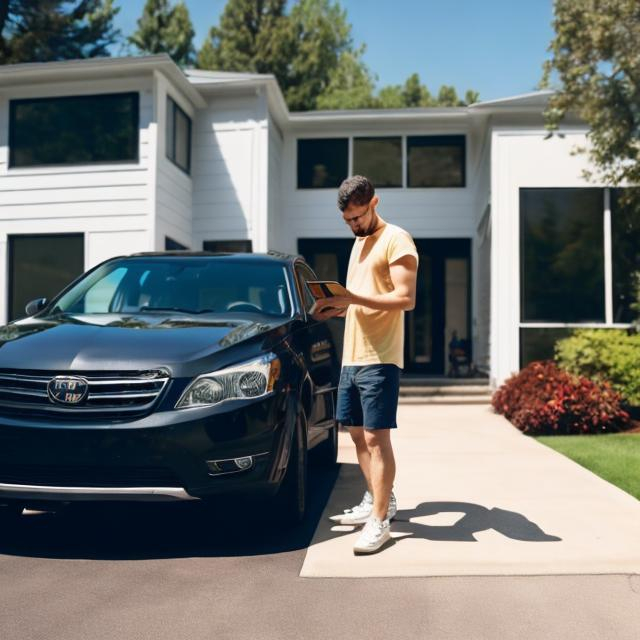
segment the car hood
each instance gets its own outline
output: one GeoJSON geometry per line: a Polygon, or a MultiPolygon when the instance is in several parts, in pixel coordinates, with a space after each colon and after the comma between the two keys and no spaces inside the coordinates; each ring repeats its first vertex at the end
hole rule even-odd
{"type": "Polygon", "coordinates": [[[118,314],[87,315],[81,314],[41,318],[28,318],[0,327],[0,368],[44,370],[126,370],[185,364],[206,358],[239,343],[253,339],[282,337],[286,332],[287,318],[260,317],[247,318],[208,315],[206,319],[191,316],[148,314],[122,316],[118,314]]]}

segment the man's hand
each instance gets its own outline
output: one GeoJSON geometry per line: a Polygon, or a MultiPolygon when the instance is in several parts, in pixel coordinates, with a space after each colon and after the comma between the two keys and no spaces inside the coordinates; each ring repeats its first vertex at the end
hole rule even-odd
{"type": "Polygon", "coordinates": [[[344,315],[346,309],[342,308],[328,308],[325,304],[323,309],[320,309],[316,306],[314,313],[310,314],[312,318],[318,321],[323,321],[335,317],[344,315]]]}
{"type": "Polygon", "coordinates": [[[321,311],[328,307],[336,307],[343,311],[351,304],[355,304],[355,296],[351,292],[347,290],[347,296],[333,296],[325,298],[322,298],[316,301],[316,311],[321,311]]]}

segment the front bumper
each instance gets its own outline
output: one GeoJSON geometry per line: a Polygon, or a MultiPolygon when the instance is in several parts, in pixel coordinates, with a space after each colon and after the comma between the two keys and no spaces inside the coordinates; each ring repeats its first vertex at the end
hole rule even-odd
{"type": "Polygon", "coordinates": [[[214,408],[198,408],[157,412],[132,422],[78,424],[61,420],[0,417],[0,499],[67,501],[100,500],[189,500],[230,494],[267,495],[276,492],[283,475],[288,455],[288,445],[295,420],[288,389],[284,388],[270,396],[256,401],[231,401],[214,408]],[[212,475],[206,461],[239,458],[253,455],[252,467],[244,471],[212,475]]]}

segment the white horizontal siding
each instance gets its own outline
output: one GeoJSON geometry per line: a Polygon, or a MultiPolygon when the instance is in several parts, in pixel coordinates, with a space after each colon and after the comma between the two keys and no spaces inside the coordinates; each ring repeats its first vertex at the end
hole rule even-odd
{"type": "Polygon", "coordinates": [[[256,184],[262,181],[266,198],[266,176],[259,175],[258,156],[268,151],[261,141],[262,132],[266,126],[266,108],[261,97],[253,93],[229,98],[211,97],[208,108],[198,111],[195,117],[192,154],[193,204],[193,228],[194,248],[201,248],[204,240],[230,240],[253,239],[258,230],[257,218],[260,204],[256,194],[256,184]]]}

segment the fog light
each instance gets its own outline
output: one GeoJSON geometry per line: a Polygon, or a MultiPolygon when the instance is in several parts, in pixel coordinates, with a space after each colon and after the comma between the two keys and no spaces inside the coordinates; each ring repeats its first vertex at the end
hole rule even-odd
{"type": "Polygon", "coordinates": [[[233,459],[214,460],[206,461],[206,464],[211,475],[215,475],[233,473],[248,470],[253,466],[253,456],[246,456],[233,459]]]}

